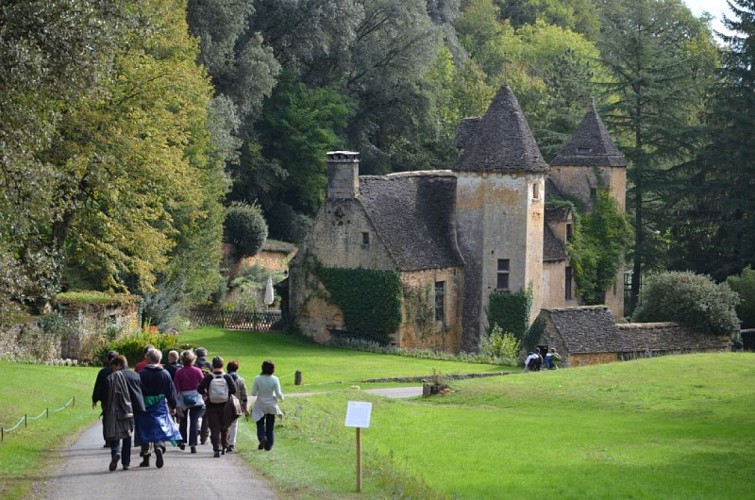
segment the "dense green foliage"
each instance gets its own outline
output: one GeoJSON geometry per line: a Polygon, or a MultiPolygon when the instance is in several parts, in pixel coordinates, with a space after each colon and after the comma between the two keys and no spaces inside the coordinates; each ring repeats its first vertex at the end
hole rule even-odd
{"type": "Polygon", "coordinates": [[[503,331],[512,333],[516,339],[523,339],[529,325],[529,319],[532,303],[532,293],[530,289],[525,291],[509,292],[494,292],[489,295],[489,302],[487,315],[489,322],[489,335],[496,326],[500,327],[503,331]]]}
{"type": "Polygon", "coordinates": [[[232,204],[228,209],[224,223],[224,241],[233,245],[233,253],[238,258],[253,256],[259,252],[267,237],[268,226],[258,205],[250,205],[243,203],[237,202],[232,204]]]}
{"type": "Polygon", "coordinates": [[[749,265],[738,275],[729,276],[726,281],[733,291],[739,295],[740,301],[736,308],[737,315],[741,322],[743,328],[755,328],[755,271],[749,265]]]}
{"type": "Polygon", "coordinates": [[[138,334],[126,336],[120,339],[112,341],[102,348],[97,354],[97,360],[102,364],[104,364],[110,351],[116,351],[127,358],[130,367],[133,367],[144,358],[144,346],[151,345],[163,352],[163,359],[167,359],[167,354],[169,350],[175,350],[181,352],[182,348],[191,346],[183,344],[179,345],[180,338],[176,335],[161,333],[138,333],[138,334]]]}
{"type": "Polygon", "coordinates": [[[567,242],[567,250],[577,286],[577,292],[587,305],[603,304],[606,291],[615,283],[618,271],[622,268],[625,254],[631,242],[632,231],[626,215],[620,211],[616,202],[611,196],[609,190],[601,188],[597,190],[590,213],[582,214],[574,204],[570,204],[574,215],[574,229],[572,239],[567,242]]]}
{"type": "Polygon", "coordinates": [[[738,295],[725,283],[717,284],[709,277],[688,272],[665,272],[649,276],[643,286],[640,302],[633,314],[633,320],[640,322],[669,321],[688,326],[698,331],[717,336],[732,335],[739,331],[739,322],[735,310],[740,301],[738,295]]]}
{"type": "MultiPolygon", "coordinates": [[[[8,0],[0,8],[0,143],[0,321],[7,321],[15,305],[38,306],[61,289],[98,289],[137,293],[159,306],[200,302],[222,285],[219,270],[224,209],[232,200],[260,206],[273,237],[300,243],[325,196],[325,151],[344,148],[360,152],[362,173],[370,174],[452,166],[456,153],[451,144],[460,119],[482,114],[500,85],[510,85],[518,99],[547,161],[561,148],[593,98],[613,137],[629,161],[628,207],[635,228],[633,298],[637,298],[643,272],[668,268],[708,273],[719,281],[755,263],[755,241],[750,230],[755,211],[747,189],[753,172],[753,0],[734,0],[733,16],[725,24],[734,34],[715,44],[706,19],[695,19],[680,0],[174,0],[72,0],[60,2],[8,0]]],[[[597,301],[605,285],[602,272],[584,271],[598,287],[584,286],[587,301],[597,301]]]]}
{"type": "Polygon", "coordinates": [[[0,235],[0,259],[9,270],[1,277],[3,298],[16,302],[48,298],[60,287],[100,289],[141,293],[154,290],[158,282],[181,276],[182,298],[209,293],[218,274],[225,180],[220,159],[214,154],[207,123],[212,86],[196,62],[199,47],[188,35],[183,1],[118,1],[78,0],[69,2],[5,2],[0,10],[0,42],[4,56],[0,80],[0,132],[5,152],[0,163],[0,235]]]}
{"type": "Polygon", "coordinates": [[[390,335],[395,333],[401,322],[401,286],[398,272],[360,269],[329,268],[320,266],[315,271],[317,276],[323,283],[329,294],[328,299],[340,308],[344,316],[344,325],[348,336],[375,341],[386,344],[390,342],[390,335]]]}
{"type": "Polygon", "coordinates": [[[755,206],[750,187],[755,174],[755,157],[753,153],[753,131],[755,127],[755,19],[755,3],[751,0],[731,0],[732,14],[723,22],[730,34],[722,37],[725,47],[722,51],[722,66],[717,84],[712,91],[712,101],[705,111],[705,134],[706,146],[685,170],[687,197],[676,209],[670,235],[672,241],[670,267],[674,269],[690,269],[713,276],[718,281],[723,281],[727,276],[739,273],[746,267],[755,265],[755,234],[752,230],[755,220],[755,206]]]}
{"type": "Polygon", "coordinates": [[[654,234],[668,226],[668,206],[679,200],[681,178],[677,178],[679,166],[690,160],[702,145],[699,136],[699,114],[705,102],[706,93],[712,83],[717,57],[708,29],[703,21],[694,18],[680,0],[601,0],[601,35],[598,45],[601,52],[601,63],[611,75],[603,87],[606,106],[604,116],[622,150],[630,161],[628,172],[628,205],[634,216],[635,240],[633,254],[633,276],[630,303],[632,308],[637,303],[643,271],[657,267],[663,253],[654,234]]]}

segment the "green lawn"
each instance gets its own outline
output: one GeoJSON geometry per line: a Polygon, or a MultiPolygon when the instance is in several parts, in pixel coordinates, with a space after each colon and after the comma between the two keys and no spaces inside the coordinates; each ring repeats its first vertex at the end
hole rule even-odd
{"type": "Polygon", "coordinates": [[[16,364],[0,361],[0,426],[6,429],[13,427],[25,414],[35,418],[49,409],[49,419],[46,414],[35,420],[28,419],[28,428],[22,423],[19,428],[5,435],[0,447],[0,498],[24,498],[35,481],[39,481],[39,465],[50,465],[56,455],[51,451],[67,440],[75,436],[80,429],[95,422],[99,413],[91,408],[91,392],[97,372],[96,368],[66,367],[54,367],[38,365],[16,364]],[[75,403],[59,411],[54,411],[63,407],[75,396],[75,403]]]}
{"type": "MultiPolygon", "coordinates": [[[[287,415],[278,426],[276,446],[270,454],[256,450],[253,422],[241,422],[239,452],[287,498],[509,498],[553,495],[564,498],[751,498],[755,479],[755,355],[730,353],[663,357],[591,367],[455,381],[450,394],[422,400],[389,400],[350,388],[362,379],[399,375],[496,371],[502,367],[405,358],[324,348],[291,336],[203,329],[183,334],[180,341],[207,347],[211,353],[240,360],[242,374],[251,380],[263,359],[274,359],[286,393],[323,390],[312,396],[289,397],[282,406],[287,415]],[[355,430],[344,426],[345,409],[349,400],[373,401],[371,428],[363,430],[363,494],[355,495],[355,430]],[[293,371],[303,371],[305,386],[293,386],[293,371]]],[[[97,417],[88,404],[96,369],[0,364],[0,425],[11,426],[26,412],[34,416],[47,407],[59,407],[75,394],[80,404],[13,434],[0,445],[0,497],[20,498],[29,489],[38,459],[53,456],[49,451],[97,417]]]]}
{"type": "Polygon", "coordinates": [[[354,430],[343,427],[347,400],[373,400],[372,427],[363,431],[363,452],[366,463],[363,496],[381,498],[393,493],[425,498],[520,498],[552,495],[563,498],[751,498],[755,480],[755,391],[752,382],[755,372],[755,355],[726,353],[667,357],[591,367],[455,382],[453,394],[422,401],[394,401],[371,397],[358,392],[302,398],[285,402],[287,414],[278,431],[279,441],[274,454],[247,452],[250,462],[280,483],[284,491],[302,497],[349,496],[355,487],[354,430]]]}
{"type": "Polygon", "coordinates": [[[300,337],[274,333],[261,333],[232,331],[209,328],[188,331],[180,336],[180,342],[208,348],[210,357],[220,354],[226,362],[235,359],[240,361],[240,374],[251,380],[259,372],[262,360],[271,359],[275,364],[284,392],[321,390],[348,387],[357,384],[366,379],[396,376],[431,376],[435,371],[443,374],[478,373],[518,369],[514,367],[409,358],[391,355],[382,355],[320,346],[300,337]],[[294,374],[297,370],[302,372],[304,384],[300,387],[294,386],[294,374]]]}

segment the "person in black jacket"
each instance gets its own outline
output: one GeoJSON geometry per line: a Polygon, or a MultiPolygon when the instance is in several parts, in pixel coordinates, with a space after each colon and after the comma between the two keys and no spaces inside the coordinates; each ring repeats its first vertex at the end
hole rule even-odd
{"type": "MultiPolygon", "coordinates": [[[[211,364],[207,359],[208,353],[207,349],[198,346],[195,350],[196,359],[194,365],[202,370],[205,374],[213,372],[211,364]]],[[[200,421],[199,440],[202,445],[206,444],[209,434],[208,420],[205,418],[206,408],[203,408],[199,417],[200,421]]]]}
{"type": "Polygon", "coordinates": [[[126,357],[118,354],[111,362],[111,372],[106,381],[108,397],[107,405],[103,413],[103,424],[111,451],[110,471],[116,471],[119,459],[122,464],[123,470],[128,470],[130,465],[132,436],[134,432],[134,416],[145,411],[140,375],[129,369],[126,357]]]}
{"type": "Polygon", "coordinates": [[[199,393],[205,397],[206,410],[205,415],[210,431],[210,437],[213,448],[215,459],[226,453],[228,446],[228,434],[230,422],[225,422],[224,414],[226,404],[231,395],[236,393],[236,385],[232,377],[223,371],[224,361],[222,357],[217,356],[212,359],[213,372],[205,376],[198,388],[199,393]],[[223,400],[215,400],[215,396],[214,385],[211,385],[216,378],[225,382],[224,395],[223,400]]]}
{"type": "MultiPolygon", "coordinates": [[[[104,415],[104,411],[107,400],[107,378],[111,373],[111,362],[119,353],[116,351],[110,351],[107,356],[107,359],[103,368],[100,369],[97,375],[92,394],[92,409],[96,409],[97,403],[101,402],[101,415],[104,415]]],[[[103,421],[103,438],[105,438],[105,448],[110,446],[104,435],[104,418],[103,421]]]]}

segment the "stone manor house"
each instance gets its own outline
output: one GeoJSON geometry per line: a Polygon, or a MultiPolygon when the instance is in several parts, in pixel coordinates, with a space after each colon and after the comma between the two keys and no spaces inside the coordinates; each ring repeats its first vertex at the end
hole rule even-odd
{"type": "MultiPolygon", "coordinates": [[[[543,159],[519,104],[509,87],[500,89],[483,117],[465,119],[460,125],[454,143],[460,154],[451,170],[414,171],[378,176],[359,176],[358,152],[328,152],[328,193],[311,231],[290,264],[289,309],[292,320],[305,333],[321,343],[346,330],[343,313],[329,298],[329,292],[306,263],[313,261],[324,267],[395,271],[400,277],[403,299],[401,324],[391,336],[391,343],[401,347],[438,349],[452,352],[476,350],[480,336],[489,326],[487,316],[490,294],[532,290],[531,321],[544,309],[580,306],[565,245],[573,228],[570,208],[548,206],[545,201],[555,198],[579,199],[589,211],[597,188],[607,188],[621,210],[625,210],[626,162],[609,135],[593,104],[559,154],[548,164],[543,159]],[[433,313],[431,328],[418,326],[415,301],[425,291],[433,313]]],[[[606,307],[616,319],[623,315],[623,287],[620,275],[617,284],[605,294],[606,307]]]]}

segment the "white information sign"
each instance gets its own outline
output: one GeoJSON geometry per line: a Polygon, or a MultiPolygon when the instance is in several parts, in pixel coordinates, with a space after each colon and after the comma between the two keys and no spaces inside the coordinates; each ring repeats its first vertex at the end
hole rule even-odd
{"type": "Polygon", "coordinates": [[[361,402],[349,401],[348,403],[345,424],[346,427],[369,428],[371,415],[372,403],[370,402],[361,402]]]}

